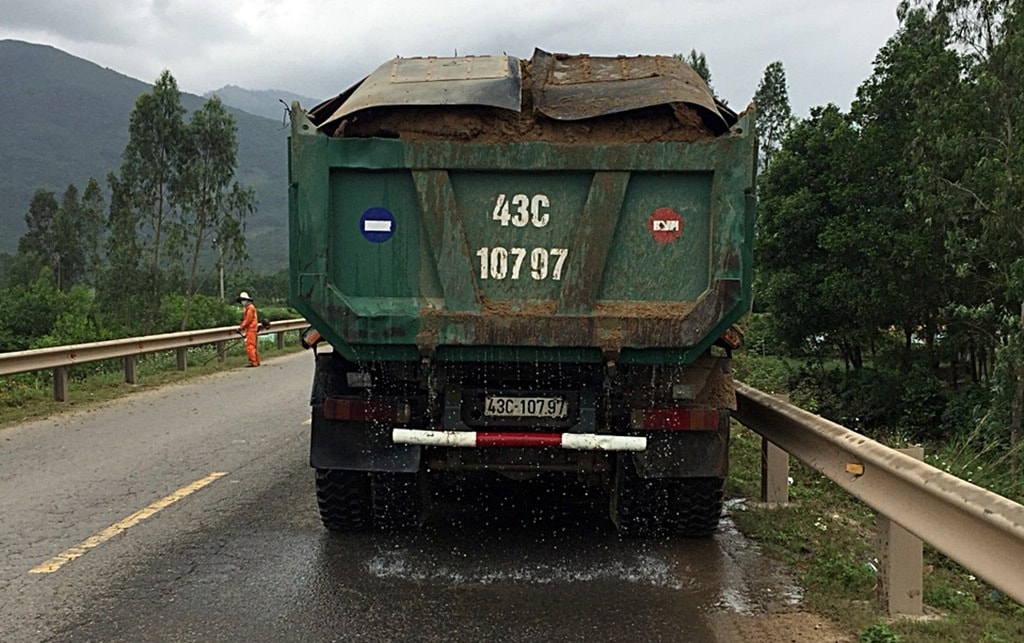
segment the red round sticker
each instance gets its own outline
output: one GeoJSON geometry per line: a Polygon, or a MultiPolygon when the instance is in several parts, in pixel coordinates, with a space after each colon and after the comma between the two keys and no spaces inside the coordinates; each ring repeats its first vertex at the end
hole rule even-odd
{"type": "Polygon", "coordinates": [[[665,244],[674,241],[680,237],[683,229],[683,221],[681,216],[673,209],[669,207],[662,207],[655,210],[649,218],[647,222],[647,226],[655,241],[660,244],[665,244]]]}

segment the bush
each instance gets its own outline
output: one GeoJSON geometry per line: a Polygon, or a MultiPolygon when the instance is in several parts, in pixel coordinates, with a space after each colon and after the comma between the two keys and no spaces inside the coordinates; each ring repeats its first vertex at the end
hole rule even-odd
{"type": "Polygon", "coordinates": [[[793,369],[785,359],[780,357],[755,355],[747,351],[739,351],[735,354],[732,366],[734,378],[753,387],[769,393],[785,392],[789,390],[789,384],[793,374],[793,369]]]}
{"type": "Polygon", "coordinates": [[[897,426],[907,432],[911,438],[919,441],[941,438],[944,432],[942,418],[947,402],[946,387],[931,371],[921,366],[913,366],[909,373],[901,378],[901,390],[899,402],[897,426]]]}
{"type": "Polygon", "coordinates": [[[57,306],[56,317],[47,333],[40,336],[31,343],[31,349],[99,341],[110,337],[104,334],[96,320],[96,309],[93,291],[83,286],[76,286],[67,293],[58,293],[54,300],[57,306]]]}
{"type": "Polygon", "coordinates": [[[64,308],[62,301],[62,293],[56,289],[51,275],[45,269],[36,280],[28,285],[15,285],[0,291],[0,351],[16,351],[28,349],[34,340],[51,332],[58,316],[64,308]]]}
{"type": "Polygon", "coordinates": [[[798,371],[793,381],[793,391],[791,398],[796,404],[846,427],[868,433],[895,426],[900,403],[901,379],[893,374],[866,368],[852,371],[822,370],[811,371],[805,367],[798,371]]]}
{"type": "Polygon", "coordinates": [[[969,434],[985,417],[992,404],[992,396],[989,387],[979,383],[973,383],[960,389],[949,396],[941,415],[941,423],[942,431],[939,437],[946,439],[969,434]]]}
{"type": "Polygon", "coordinates": [[[878,622],[862,630],[858,639],[859,643],[898,643],[901,639],[892,629],[889,625],[883,622],[878,622]]]}
{"type": "MultiPolygon", "coordinates": [[[[203,329],[234,325],[240,320],[240,312],[237,307],[230,305],[219,298],[203,295],[195,295],[192,301],[186,328],[185,330],[203,329]]],[[[162,298],[156,332],[176,332],[181,330],[181,321],[184,315],[186,300],[184,296],[179,294],[168,294],[162,298]]]]}
{"type": "Polygon", "coordinates": [[[750,313],[740,324],[744,332],[743,345],[744,352],[755,354],[762,357],[770,355],[786,355],[785,343],[776,330],[772,315],[768,313],[750,313]]]}
{"type": "Polygon", "coordinates": [[[866,368],[850,371],[814,369],[805,366],[796,371],[790,382],[791,399],[795,404],[851,429],[874,435],[885,433],[898,432],[914,442],[939,438],[947,433],[948,425],[944,424],[943,413],[947,403],[946,386],[925,367],[914,366],[907,375],[886,369],[866,368]]]}

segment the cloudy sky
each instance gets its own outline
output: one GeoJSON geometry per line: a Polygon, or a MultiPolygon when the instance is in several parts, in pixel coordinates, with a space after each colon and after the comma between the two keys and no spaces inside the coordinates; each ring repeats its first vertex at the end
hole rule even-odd
{"type": "Polygon", "coordinates": [[[169,69],[184,91],[198,94],[230,84],[247,88],[284,90],[319,99],[335,95],[393,56],[506,53],[529,58],[535,46],[549,51],[600,55],[688,53],[693,48],[706,54],[716,92],[737,109],[748,104],[768,63],[781,59],[786,70],[792,107],[797,116],[805,116],[812,106],[833,102],[846,110],[858,87],[870,74],[875,53],[897,29],[896,0],[446,0],[437,3],[424,0],[119,0],[3,0],[0,12],[0,37],[47,44],[146,82],[154,81],[163,69],[169,69]]]}

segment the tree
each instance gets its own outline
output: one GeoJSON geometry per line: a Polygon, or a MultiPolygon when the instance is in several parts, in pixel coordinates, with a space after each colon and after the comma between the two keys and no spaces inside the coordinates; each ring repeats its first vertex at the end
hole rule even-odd
{"type": "MultiPolygon", "coordinates": [[[[118,187],[124,191],[125,204],[132,209],[149,258],[148,266],[153,289],[149,294],[155,299],[160,297],[159,278],[161,267],[161,254],[165,224],[172,217],[176,207],[171,186],[177,180],[180,169],[180,146],[185,137],[183,118],[185,110],[181,103],[177,83],[169,71],[164,70],[154,84],[152,91],[139,96],[130,117],[128,143],[123,152],[118,187]]],[[[150,317],[148,326],[153,325],[150,317]]]]}
{"type": "Polygon", "coordinates": [[[43,266],[34,279],[26,284],[17,284],[0,291],[0,351],[10,351],[25,350],[31,347],[33,341],[42,336],[50,333],[62,309],[61,292],[56,289],[53,275],[48,266],[43,266]]]}
{"type": "Polygon", "coordinates": [[[934,202],[943,202],[948,241],[947,248],[958,277],[973,287],[971,292],[962,291],[954,307],[965,328],[974,325],[986,335],[982,340],[994,348],[997,357],[994,371],[995,411],[1009,408],[1007,436],[1010,448],[1012,476],[1018,475],[1018,453],[1024,419],[1024,213],[1019,206],[1024,196],[1024,82],[1019,69],[1024,68],[1024,0],[939,0],[935,5],[922,1],[900,3],[900,18],[906,22],[918,15],[930,21],[945,37],[946,49],[960,57],[962,82],[959,91],[945,96],[942,105],[955,116],[942,123],[943,127],[933,127],[936,151],[924,166],[932,168],[934,202]]]}
{"type": "MultiPolygon", "coordinates": [[[[874,273],[881,293],[877,304],[883,308],[883,326],[901,329],[905,340],[900,369],[909,371],[913,338],[922,338],[930,349],[937,335],[947,324],[942,312],[950,298],[955,276],[945,256],[946,229],[943,223],[942,203],[926,199],[913,199],[913,195],[926,193],[935,176],[921,168],[928,165],[936,143],[934,135],[949,130],[935,129],[960,89],[960,66],[956,55],[946,49],[945,32],[941,27],[928,21],[921,10],[904,13],[901,27],[876,55],[873,75],[862,84],[850,113],[859,129],[859,173],[861,207],[869,211],[870,224],[884,231],[877,249],[878,265],[874,273]]],[[[939,366],[935,353],[928,355],[933,367],[939,366]]]]}
{"type": "Polygon", "coordinates": [[[768,65],[754,95],[754,100],[757,107],[757,119],[756,123],[759,143],[759,170],[763,172],[769,164],[772,156],[781,146],[783,141],[792,129],[793,117],[789,101],[785,70],[781,61],[775,61],[768,65]]]}
{"type": "Polygon", "coordinates": [[[72,184],[67,186],[59,205],[53,192],[45,190],[38,190],[30,203],[26,221],[28,230],[19,241],[19,259],[16,265],[20,270],[37,265],[21,283],[34,280],[39,266],[45,265],[50,268],[56,280],[56,287],[65,292],[78,283],[89,283],[95,263],[99,261],[97,245],[102,223],[102,211],[103,198],[95,179],[90,179],[86,201],[80,200],[77,187],[72,184]]]}
{"type": "MultiPolygon", "coordinates": [[[[25,218],[27,230],[18,243],[18,253],[37,266],[49,266],[56,273],[56,237],[54,233],[54,224],[59,209],[59,205],[53,192],[48,190],[38,189],[30,201],[28,211],[25,218]]],[[[35,273],[30,279],[35,280],[35,273]]]]}
{"type": "Polygon", "coordinates": [[[84,280],[86,267],[85,241],[80,227],[82,216],[77,187],[70,185],[65,191],[52,228],[55,241],[55,269],[58,290],[67,291],[74,284],[84,280]]]}
{"type": "Polygon", "coordinates": [[[980,247],[994,280],[993,300],[1001,303],[1002,341],[998,355],[1006,381],[1002,398],[1011,407],[1009,434],[1013,473],[1016,477],[1019,463],[1017,449],[1024,427],[1024,213],[1020,206],[1024,199],[1024,81],[1019,70],[1024,69],[1024,1],[994,2],[987,0],[960,1],[940,4],[947,13],[960,44],[969,51],[968,62],[975,81],[979,122],[984,129],[979,139],[982,153],[978,161],[963,178],[964,189],[974,196],[974,213],[979,217],[980,247]]]}
{"type": "Polygon", "coordinates": [[[87,278],[89,283],[95,284],[102,266],[104,257],[101,251],[106,225],[106,202],[98,181],[90,176],[80,202],[78,229],[81,236],[82,249],[85,257],[87,278]]]}
{"type": "Polygon", "coordinates": [[[130,202],[130,193],[115,173],[108,173],[107,180],[111,195],[108,224],[108,234],[105,245],[106,264],[99,276],[97,286],[97,304],[104,326],[120,336],[144,334],[147,326],[151,326],[159,305],[159,298],[152,295],[155,288],[153,273],[140,264],[141,247],[137,231],[138,217],[130,202]]]}
{"type": "MultiPolygon", "coordinates": [[[[153,328],[160,298],[169,288],[164,282],[165,273],[181,284],[181,293],[188,303],[200,287],[201,265],[245,258],[244,219],[255,207],[253,191],[232,182],[236,167],[237,142],[235,122],[216,96],[194,112],[186,125],[177,84],[169,71],[163,71],[150,92],[139,96],[131,116],[128,143],[124,151],[120,175],[112,180],[111,235],[122,246],[145,251],[149,262],[142,266],[119,250],[116,261],[148,296],[144,332],[153,328]]],[[[119,298],[109,291],[102,307],[113,314],[106,306],[119,298]]],[[[185,306],[180,325],[184,329],[188,323],[189,305],[185,306]]],[[[106,286],[114,286],[108,278],[106,286]]]]}
{"type": "Polygon", "coordinates": [[[851,150],[856,150],[857,134],[848,115],[831,105],[812,109],[810,117],[795,126],[785,145],[777,154],[762,181],[759,205],[759,228],[755,243],[764,286],[763,298],[780,335],[793,350],[834,346],[850,366],[858,370],[863,364],[863,352],[879,333],[871,252],[880,232],[864,224],[856,192],[855,167],[850,161],[851,150]]]}
{"type": "Polygon", "coordinates": [[[237,182],[230,184],[235,173],[237,147],[235,122],[218,97],[213,97],[192,115],[190,122],[184,130],[179,156],[180,167],[172,184],[172,191],[179,206],[178,216],[169,227],[168,253],[183,263],[185,306],[180,328],[186,329],[192,300],[198,289],[197,276],[204,249],[210,248],[216,252],[217,266],[221,266],[225,259],[239,259],[244,257],[244,217],[254,209],[255,201],[252,191],[242,188],[237,182]]]}
{"type": "Polygon", "coordinates": [[[714,92],[711,80],[711,72],[704,53],[691,49],[690,53],[683,60],[698,73],[712,91],[714,92]]]}

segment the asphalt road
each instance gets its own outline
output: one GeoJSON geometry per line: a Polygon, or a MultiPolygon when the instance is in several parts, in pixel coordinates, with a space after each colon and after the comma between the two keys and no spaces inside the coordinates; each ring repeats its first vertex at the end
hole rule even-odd
{"type": "Polygon", "coordinates": [[[482,484],[436,509],[417,532],[395,536],[330,534],[320,527],[308,464],[308,394],[313,362],[309,353],[269,360],[260,369],[242,369],[137,395],[90,410],[0,430],[0,641],[554,641],[725,641],[720,614],[755,612],[763,600],[786,601],[789,590],[728,525],[712,540],[620,541],[607,518],[603,499],[559,485],[482,484]]]}

